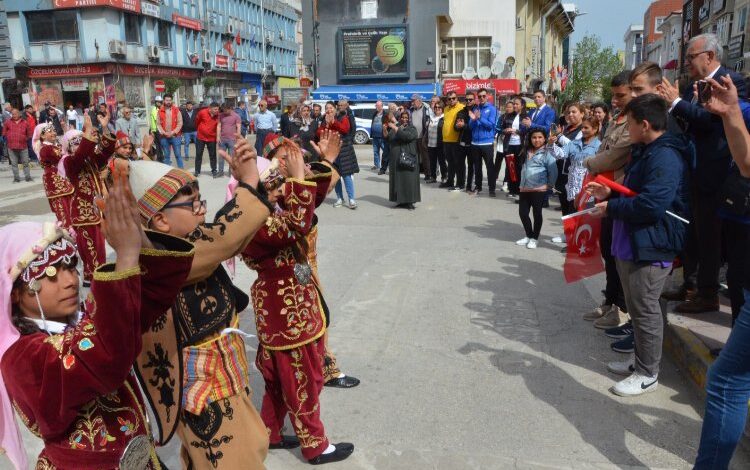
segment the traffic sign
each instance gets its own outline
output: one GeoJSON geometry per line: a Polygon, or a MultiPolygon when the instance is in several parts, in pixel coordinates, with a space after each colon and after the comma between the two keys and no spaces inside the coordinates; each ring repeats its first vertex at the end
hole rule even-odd
{"type": "Polygon", "coordinates": [[[166,91],[166,89],[165,82],[162,80],[158,80],[154,82],[154,88],[156,92],[162,93],[166,91]]]}

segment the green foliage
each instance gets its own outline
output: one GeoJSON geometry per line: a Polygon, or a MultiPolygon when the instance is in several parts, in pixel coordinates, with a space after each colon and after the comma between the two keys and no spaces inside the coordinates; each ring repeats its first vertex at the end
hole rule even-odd
{"type": "Polygon", "coordinates": [[[203,79],[203,86],[205,90],[208,90],[216,86],[217,82],[217,79],[213,77],[207,77],[203,79]]]}
{"type": "Polygon", "coordinates": [[[572,69],[569,76],[566,90],[559,96],[558,101],[559,105],[571,101],[593,101],[601,99],[607,100],[610,93],[609,84],[611,78],[623,69],[622,62],[616,51],[610,47],[602,48],[600,38],[594,35],[586,35],[576,44],[572,57],[572,69]]]}
{"type": "Polygon", "coordinates": [[[166,94],[173,94],[180,88],[182,84],[181,80],[171,77],[164,79],[166,94]]]}

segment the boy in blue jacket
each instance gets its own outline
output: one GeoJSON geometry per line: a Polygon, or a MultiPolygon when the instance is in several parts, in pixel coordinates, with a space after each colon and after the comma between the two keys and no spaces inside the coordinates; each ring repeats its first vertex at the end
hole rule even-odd
{"type": "Polygon", "coordinates": [[[608,371],[628,377],[613,386],[609,391],[621,396],[636,396],[657,389],[663,337],[663,322],[659,299],[674,258],[683,248],[687,232],[686,224],[666,214],[666,210],[680,215],[687,213],[689,163],[692,159],[693,147],[685,137],[666,132],[668,105],[662,98],[654,94],[647,94],[633,99],[625,108],[632,145],[631,161],[626,168],[624,184],[638,195],[631,197],[614,197],[610,188],[594,183],[587,184],[587,191],[601,201],[597,204],[600,214],[610,216],[613,220],[612,251],[623,286],[626,304],[633,322],[635,342],[635,356],[626,361],[608,363],[608,371]]]}
{"type": "MultiPolygon", "coordinates": [[[[494,149],[495,127],[497,119],[497,110],[493,104],[489,102],[488,91],[482,87],[477,93],[479,104],[468,111],[470,119],[469,124],[472,136],[470,151],[470,160],[474,167],[475,185],[474,194],[481,192],[483,176],[482,167],[483,160],[487,170],[487,177],[490,197],[496,197],[496,169],[493,161],[494,149]]],[[[467,187],[471,187],[471,182],[467,180],[467,187]]]]}

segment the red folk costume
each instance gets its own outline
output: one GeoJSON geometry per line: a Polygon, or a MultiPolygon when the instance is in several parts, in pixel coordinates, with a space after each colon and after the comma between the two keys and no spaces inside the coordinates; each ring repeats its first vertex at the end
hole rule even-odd
{"type": "Polygon", "coordinates": [[[319,193],[325,194],[331,177],[313,182],[288,179],[283,186],[282,209],[271,216],[242,254],[243,261],[259,274],[251,289],[258,336],[260,342],[256,358],[256,365],[263,375],[266,384],[261,413],[271,444],[281,442],[281,430],[287,412],[301,445],[303,456],[309,460],[321,455],[329,445],[320,416],[319,395],[323,386],[323,344],[320,340],[326,328],[323,308],[304,255],[298,245],[312,227],[316,197],[319,193]]]}
{"type": "Polygon", "coordinates": [[[94,202],[96,197],[102,197],[106,192],[106,188],[100,172],[105,169],[108,161],[114,150],[114,138],[109,135],[103,135],[98,143],[94,140],[84,137],[75,153],[64,160],[64,166],[67,176],[75,190],[71,203],[71,223],[75,230],[78,249],[84,269],[83,276],[85,281],[90,282],[93,272],[106,261],[106,252],[104,238],[101,228],[101,218],[94,202]]]}
{"type": "Polygon", "coordinates": [[[71,202],[74,188],[70,181],[58,172],[58,165],[62,157],[62,149],[59,145],[47,142],[43,142],[40,149],[39,157],[40,164],[43,170],[42,180],[46,195],[52,211],[62,226],[68,228],[72,226],[71,213],[71,202]]]}
{"type": "MultiPolygon", "coordinates": [[[[101,266],[94,274],[94,281],[80,321],[72,325],[46,320],[33,320],[40,329],[20,336],[11,322],[9,309],[0,321],[2,388],[2,398],[10,401],[18,416],[29,430],[45,442],[36,465],[37,469],[76,470],[159,469],[142,398],[132,371],[132,365],[141,348],[141,335],[169,308],[190,268],[193,251],[191,243],[165,235],[148,233],[154,244],[168,249],[142,249],[138,267],[117,273],[113,264],[101,266]]],[[[69,262],[78,255],[71,241],[54,226],[23,222],[0,228],[0,241],[10,240],[0,254],[2,264],[24,252],[9,272],[4,272],[0,284],[6,308],[10,309],[10,290],[18,277],[30,285],[45,276],[54,276],[57,262],[69,262]]],[[[3,445],[17,468],[23,468],[24,457],[12,443],[12,426],[8,426],[7,406],[2,406],[3,445]]]]}

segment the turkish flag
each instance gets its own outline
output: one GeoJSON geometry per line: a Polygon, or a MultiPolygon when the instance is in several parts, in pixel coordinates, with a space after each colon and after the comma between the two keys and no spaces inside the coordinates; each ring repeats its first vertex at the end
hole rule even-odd
{"type": "Polygon", "coordinates": [[[235,37],[235,41],[237,45],[241,45],[241,39],[240,32],[238,31],[235,37]]]}
{"type": "MultiPolygon", "coordinates": [[[[563,271],[567,283],[572,283],[597,274],[604,271],[604,265],[602,260],[600,242],[601,219],[589,213],[585,213],[580,215],[564,218],[563,223],[567,246],[566,257],[563,271]]],[[[582,190],[577,200],[579,211],[584,209],[588,199],[580,195],[586,192],[582,190]]]]}
{"type": "Polygon", "coordinates": [[[231,55],[233,55],[232,41],[230,40],[224,44],[224,49],[231,55]]]}
{"type": "Polygon", "coordinates": [[[505,156],[506,167],[507,166],[509,174],[509,178],[512,183],[515,183],[519,181],[518,175],[515,162],[515,154],[509,154],[505,156]]]}

